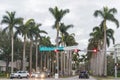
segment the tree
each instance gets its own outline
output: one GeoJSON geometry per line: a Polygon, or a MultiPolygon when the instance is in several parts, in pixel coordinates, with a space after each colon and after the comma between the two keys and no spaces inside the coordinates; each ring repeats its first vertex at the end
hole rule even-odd
{"type": "MultiPolygon", "coordinates": [[[[35,38],[36,48],[36,71],[37,71],[38,57],[38,47],[37,42],[38,44],[38,38],[41,38],[40,34],[45,33],[43,34],[47,34],[47,32],[43,30],[41,30],[38,28],[42,25],[40,24],[35,23],[31,28],[30,31],[30,35],[31,45],[31,49],[30,50],[32,50],[32,46],[33,38],[35,38]]],[[[29,51],[31,52],[33,51],[29,51]]],[[[32,54],[33,53],[31,53],[31,54],[32,54]]],[[[31,57],[32,59],[32,56],[31,57]]],[[[32,61],[32,60],[31,59],[31,61],[32,61]]]]}
{"type": "Polygon", "coordinates": [[[64,41],[66,46],[69,46],[78,45],[78,44],[75,39],[74,36],[76,35],[73,33],[74,34],[69,34],[64,36],[64,41]]]}
{"type": "Polygon", "coordinates": [[[15,34],[17,37],[17,34],[19,34],[23,36],[24,38],[23,52],[23,64],[22,67],[23,65],[22,69],[25,70],[25,58],[27,57],[25,57],[26,43],[26,39],[30,37],[31,37],[30,34],[30,30],[34,23],[34,19],[30,19],[28,20],[23,24],[21,26],[17,27],[17,30],[15,34]]]}
{"type": "MultiPolygon", "coordinates": [[[[102,25],[100,27],[98,26],[93,28],[93,32],[90,33],[90,37],[91,37],[89,40],[88,50],[93,50],[94,48],[98,48],[98,50],[102,50],[102,48],[104,44],[103,45],[104,41],[104,35],[103,37],[104,33],[104,29],[102,25]]],[[[94,54],[92,52],[88,52],[87,55],[90,60],[92,56],[94,58],[96,58],[94,60],[95,62],[91,61],[91,63],[93,62],[94,63],[99,65],[97,66],[98,65],[94,66],[97,70],[98,67],[100,67],[97,73],[95,73],[101,75],[104,73],[100,71],[103,71],[102,67],[103,69],[103,67],[102,63],[105,61],[102,61],[104,57],[103,56],[99,51],[96,55],[92,55],[94,54]],[[102,58],[99,60],[99,63],[95,61],[97,61],[98,58],[102,58]]],[[[114,36],[114,31],[112,29],[108,29],[107,27],[106,34],[107,42],[108,48],[110,44],[110,40],[114,41],[113,42],[114,45],[115,40],[113,34],[114,36]]],[[[92,65],[94,64],[92,64],[90,64],[92,65]]]]}
{"type": "Polygon", "coordinates": [[[73,27],[73,25],[66,25],[63,23],[60,24],[60,28],[61,36],[62,38],[60,42],[61,42],[63,46],[65,46],[64,43],[64,39],[65,37],[63,36],[70,34],[66,31],[69,29],[73,27]]]}
{"type": "MultiPolygon", "coordinates": [[[[69,13],[69,10],[68,9],[62,10],[63,9],[59,10],[57,7],[57,6],[54,8],[49,8],[49,10],[55,19],[55,23],[53,27],[54,29],[55,27],[57,31],[56,44],[57,48],[59,45],[58,45],[59,31],[59,26],[60,28],[59,24],[63,17],[68,13],[69,13]]],[[[57,69],[58,67],[57,72],[58,74],[59,72],[59,65],[58,54],[56,55],[57,61],[57,69]]]]}
{"type": "MultiPolygon", "coordinates": [[[[6,32],[3,34],[1,30],[0,33],[0,51],[1,49],[0,59],[6,62],[6,69],[5,69],[8,74],[9,71],[10,73],[9,64],[11,60],[11,53],[10,55],[11,50],[11,46],[10,41],[11,43],[10,37],[8,32],[6,32]]],[[[15,45],[14,46],[14,56],[13,54],[14,57],[14,61],[20,59],[21,56],[19,52],[20,52],[22,43],[20,39],[18,38],[17,37],[14,41],[15,44],[17,43],[19,45],[15,45]],[[19,51],[18,52],[18,50],[19,50],[19,51]]]]}
{"type": "MultiPolygon", "coordinates": [[[[60,34],[61,34],[61,39],[59,43],[60,44],[65,47],[64,41],[65,39],[64,39],[65,38],[65,35],[68,35],[68,33],[67,30],[74,26],[73,25],[66,25],[63,23],[60,24],[60,34]]],[[[65,66],[65,60],[63,58],[65,57],[65,54],[63,54],[63,52],[61,53],[61,72],[63,73],[65,69],[62,67],[65,66]],[[63,61],[64,61],[64,62],[63,61]],[[64,64],[63,64],[64,63],[64,64]]],[[[64,75],[64,74],[63,75],[64,75]]]]}
{"type": "Polygon", "coordinates": [[[9,34],[5,33],[3,35],[1,30],[0,32],[0,50],[1,54],[0,55],[0,59],[5,61],[6,63],[6,72],[9,72],[8,67],[9,63],[11,59],[11,54],[10,56],[11,48],[10,40],[11,42],[9,34]]]}
{"type": "MultiPolygon", "coordinates": [[[[63,40],[66,46],[71,46],[78,45],[78,44],[75,39],[75,37],[74,39],[75,34],[67,34],[69,35],[65,35],[63,39],[65,40],[63,40]]],[[[73,57],[72,52],[73,51],[66,51],[68,52],[67,57],[67,62],[66,60],[67,65],[66,65],[68,70],[69,76],[71,74],[72,62],[71,64],[72,60],[72,55],[73,57]]]]}
{"type": "Polygon", "coordinates": [[[8,27],[4,28],[3,32],[7,31],[8,30],[10,34],[11,38],[11,64],[12,62],[11,67],[11,74],[13,71],[13,59],[14,51],[13,53],[14,48],[13,43],[14,45],[14,38],[13,40],[14,35],[13,28],[14,28],[19,25],[21,24],[23,19],[21,18],[16,18],[15,16],[15,12],[10,12],[6,11],[6,14],[8,15],[4,15],[2,21],[1,22],[2,24],[6,24],[7,26],[8,27]]]}
{"type": "MultiPolygon", "coordinates": [[[[107,51],[106,50],[106,30],[107,28],[106,21],[110,21],[115,23],[118,29],[119,26],[119,22],[118,21],[114,16],[115,13],[117,13],[117,10],[114,8],[108,9],[108,7],[104,7],[102,11],[101,10],[97,10],[94,12],[94,16],[97,17],[99,16],[103,18],[102,23],[101,23],[104,27],[104,48],[103,46],[104,51],[107,51]]],[[[107,76],[107,63],[106,60],[107,62],[106,57],[106,52],[105,52],[104,53],[104,63],[105,61],[104,66],[104,76],[107,76]]]]}
{"type": "MultiPolygon", "coordinates": [[[[41,56],[41,60],[40,60],[41,62],[40,62],[41,64],[40,65],[41,65],[41,69],[43,69],[43,65],[44,65],[44,67],[46,67],[47,69],[51,69],[49,68],[50,67],[50,64],[48,66],[47,63],[49,63],[49,62],[52,64],[53,64],[52,69],[53,69],[54,66],[54,63],[53,62],[54,62],[54,53],[53,52],[48,52],[47,54],[46,52],[41,52],[40,55],[41,56]],[[50,62],[50,59],[51,59],[51,62],[50,62]],[[49,57],[49,56],[51,56],[49,57]],[[51,57],[51,58],[50,58],[51,57]]],[[[47,46],[47,47],[50,47],[53,46],[52,43],[51,44],[50,37],[49,37],[48,36],[46,37],[46,36],[41,37],[41,39],[40,39],[40,44],[41,46],[47,46]]]]}

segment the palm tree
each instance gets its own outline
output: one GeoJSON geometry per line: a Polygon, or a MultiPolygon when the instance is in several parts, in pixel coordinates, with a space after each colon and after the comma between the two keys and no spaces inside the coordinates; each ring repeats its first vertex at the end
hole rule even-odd
{"type": "Polygon", "coordinates": [[[40,34],[47,34],[47,32],[43,30],[41,30],[38,28],[42,25],[40,24],[36,24],[35,22],[35,26],[33,28],[32,27],[30,32],[33,32],[33,38],[35,36],[36,49],[36,72],[37,70],[38,58],[38,47],[37,42],[38,44],[38,38],[42,39],[41,38],[40,34]]]}
{"type": "MultiPolygon", "coordinates": [[[[98,26],[93,28],[93,32],[92,33],[90,33],[91,38],[89,39],[89,41],[90,42],[88,46],[88,50],[93,50],[94,48],[98,48],[100,50],[102,49],[102,47],[104,44],[103,43],[104,43],[104,36],[103,35],[104,35],[104,27],[103,26],[100,26],[101,27],[98,26]]],[[[112,40],[113,41],[113,45],[115,43],[115,40],[113,36],[114,35],[114,31],[112,29],[108,29],[106,30],[106,39],[107,39],[107,45],[108,45],[108,48],[110,44],[110,40],[112,40]]],[[[101,65],[104,61],[99,61],[98,65],[100,67],[100,71],[102,71],[103,66],[100,65],[100,62],[102,62],[101,65]],[[101,66],[101,67],[100,66],[101,66]]],[[[101,57],[101,60],[104,60],[102,59],[103,57],[102,54],[100,55],[100,53],[96,55],[96,57],[101,57]]],[[[92,53],[91,52],[89,52],[87,54],[89,59],[91,59],[89,57],[93,57],[91,56],[92,53]]],[[[102,72],[99,75],[102,75],[103,73],[102,72]]],[[[95,67],[97,67],[97,65],[95,67]]],[[[97,61],[95,60],[95,61],[97,61]]],[[[97,58],[96,59],[97,59],[97,58]]],[[[97,64],[97,63],[96,63],[97,64]]],[[[92,64],[91,64],[92,65],[92,64]]],[[[96,73],[97,74],[97,73],[96,73]]]]}
{"type": "MultiPolygon", "coordinates": [[[[41,39],[40,39],[40,44],[41,46],[48,46],[48,47],[54,46],[51,44],[50,37],[46,37],[46,36],[41,37],[41,39]]],[[[48,57],[50,54],[47,54],[46,52],[41,52],[40,56],[41,55],[41,70],[43,66],[43,63],[44,63],[44,67],[46,67],[48,69],[49,66],[46,65],[48,63],[46,62],[46,57],[48,57]],[[43,58],[44,56],[45,58],[43,58]],[[43,59],[45,60],[43,61],[43,59]],[[48,55],[48,56],[47,55],[48,55]],[[45,61],[45,62],[44,62],[45,61]]],[[[47,58],[47,61],[51,59],[47,58]]],[[[52,54],[52,53],[51,53],[52,54]]],[[[54,55],[53,55],[54,56],[54,55]]],[[[51,58],[52,59],[52,58],[51,58]]]]}
{"type": "Polygon", "coordinates": [[[71,34],[65,35],[64,38],[65,36],[64,41],[66,46],[69,46],[78,45],[78,44],[75,39],[74,36],[76,35],[73,33],[71,34]]]}
{"type": "MultiPolygon", "coordinates": [[[[59,45],[58,44],[59,30],[59,24],[63,17],[68,13],[69,13],[69,10],[68,9],[64,10],[61,9],[60,11],[57,7],[54,8],[49,8],[49,10],[54,17],[55,19],[55,26],[54,24],[53,28],[56,28],[57,32],[56,40],[56,44],[57,48],[59,45]]],[[[59,65],[58,54],[56,55],[57,61],[57,73],[59,73],[59,65]]]]}
{"type": "Polygon", "coordinates": [[[11,38],[11,48],[12,46],[11,51],[11,74],[13,71],[13,59],[14,51],[13,53],[14,48],[13,43],[14,45],[14,38],[13,40],[14,35],[13,28],[14,28],[19,25],[21,24],[23,19],[21,18],[16,18],[15,16],[15,12],[10,12],[6,11],[6,14],[8,14],[3,16],[3,20],[1,22],[2,24],[6,24],[7,26],[8,27],[4,28],[3,32],[7,31],[8,30],[10,34],[11,38]]]}
{"type": "Polygon", "coordinates": [[[31,37],[30,34],[30,30],[34,23],[34,19],[30,19],[28,20],[27,20],[24,24],[19,27],[17,27],[17,31],[16,31],[15,35],[19,34],[23,36],[24,38],[23,52],[23,62],[22,69],[25,70],[25,57],[26,43],[26,39],[31,37]]]}
{"type": "Polygon", "coordinates": [[[67,25],[67,26],[63,23],[60,24],[60,29],[62,40],[61,39],[62,46],[66,46],[64,44],[64,36],[67,35],[68,35],[68,34],[67,30],[73,27],[73,25],[67,25]]]}
{"type": "MultiPolygon", "coordinates": [[[[67,26],[63,23],[60,24],[61,41],[59,43],[61,43],[61,45],[65,47],[64,40],[65,37],[63,36],[68,35],[67,29],[68,30],[70,28],[73,27],[73,25],[67,25],[67,26]]],[[[63,68],[63,65],[65,66],[63,63],[65,63],[65,60],[62,58],[65,57],[65,54],[61,53],[61,73],[63,73],[65,69],[63,68]],[[64,61],[64,62],[63,61],[64,61]]],[[[64,74],[63,75],[64,75],[64,74]]]]}
{"type": "MultiPolygon", "coordinates": [[[[75,37],[74,39],[75,34],[69,34],[65,35],[63,39],[65,40],[63,40],[66,46],[71,46],[78,45],[78,44],[75,39],[75,37]]],[[[66,65],[66,67],[68,70],[69,76],[71,73],[72,65],[71,61],[72,63],[72,54],[71,56],[72,52],[73,51],[69,51],[69,54],[67,54],[67,59],[69,59],[65,62],[70,65],[66,65]],[[69,61],[68,62],[68,60],[69,60],[69,61]]]]}
{"type": "Polygon", "coordinates": [[[104,62],[105,60],[104,67],[104,76],[107,76],[107,65],[106,62],[107,64],[106,60],[107,62],[106,57],[106,30],[107,28],[106,21],[110,21],[115,23],[118,29],[119,25],[119,22],[118,21],[114,16],[115,13],[117,13],[117,10],[114,8],[108,9],[108,7],[104,7],[102,11],[100,10],[96,10],[94,14],[95,17],[98,17],[99,16],[103,18],[102,23],[102,24],[104,27],[104,49],[103,47],[104,51],[104,62]]]}

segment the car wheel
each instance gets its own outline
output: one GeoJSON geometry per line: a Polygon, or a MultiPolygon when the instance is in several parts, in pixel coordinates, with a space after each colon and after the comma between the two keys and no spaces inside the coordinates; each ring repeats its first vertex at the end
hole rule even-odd
{"type": "Polygon", "coordinates": [[[18,78],[21,79],[22,78],[19,74],[18,78]]]}
{"type": "Polygon", "coordinates": [[[10,77],[10,79],[13,79],[13,77],[10,77]]]}
{"type": "Polygon", "coordinates": [[[29,78],[29,76],[28,74],[26,78],[29,78]]]}

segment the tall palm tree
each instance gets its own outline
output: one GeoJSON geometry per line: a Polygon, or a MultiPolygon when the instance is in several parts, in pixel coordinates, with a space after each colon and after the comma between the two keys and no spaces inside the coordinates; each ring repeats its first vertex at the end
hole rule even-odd
{"type": "Polygon", "coordinates": [[[73,25],[66,25],[63,23],[60,24],[60,29],[62,40],[61,39],[62,46],[66,46],[63,44],[64,40],[64,36],[67,35],[68,35],[68,34],[67,30],[73,27],[73,25]]]}
{"type": "Polygon", "coordinates": [[[19,27],[17,27],[17,31],[16,31],[15,35],[19,34],[23,36],[24,38],[23,52],[23,60],[22,69],[25,70],[25,64],[26,66],[25,61],[25,57],[26,43],[26,39],[31,37],[30,34],[30,30],[34,23],[34,19],[30,19],[28,20],[23,24],[19,27]]]}
{"type": "MultiPolygon", "coordinates": [[[[95,27],[93,28],[93,32],[91,33],[90,34],[91,38],[89,39],[89,43],[90,42],[88,46],[88,50],[93,50],[93,48],[99,48],[101,51],[103,44],[104,46],[104,35],[103,37],[104,33],[104,27],[102,26],[98,27],[100,26],[95,27]]],[[[110,42],[110,40],[112,40],[114,45],[115,41],[115,40],[113,36],[114,35],[114,31],[112,29],[108,29],[107,27],[106,32],[107,45],[109,48],[110,42]]],[[[88,57],[92,57],[91,54],[93,53],[89,52],[87,53],[88,57]]],[[[103,60],[102,57],[103,58],[101,54],[101,56],[98,54],[97,53],[96,57],[101,57],[101,59],[102,60],[103,60]]],[[[100,67],[102,65],[99,65],[101,71],[103,70],[101,68],[104,66],[100,67]]],[[[102,62],[102,63],[105,61],[101,62],[103,61],[98,61],[100,62],[98,63],[102,62]]],[[[96,65],[95,67],[97,67],[96,65]]],[[[95,59],[95,61],[96,61],[96,60],[95,59]]],[[[101,76],[101,73],[100,74],[101,76]]],[[[103,74],[103,73],[102,72],[102,74],[103,74]]]]}
{"type": "Polygon", "coordinates": [[[13,59],[14,51],[13,53],[14,48],[13,43],[14,45],[14,38],[13,40],[14,34],[13,28],[14,28],[19,25],[21,24],[23,19],[21,18],[16,18],[15,16],[15,12],[10,12],[6,11],[6,14],[8,15],[4,15],[2,21],[1,22],[2,24],[6,24],[7,26],[8,27],[4,28],[3,32],[7,31],[8,30],[10,34],[11,38],[11,48],[12,46],[11,51],[11,74],[13,71],[13,59]]]}
{"type": "Polygon", "coordinates": [[[99,16],[103,18],[102,23],[102,24],[104,27],[104,62],[105,60],[104,67],[104,76],[107,76],[107,63],[106,60],[107,62],[106,57],[106,30],[107,28],[106,21],[110,21],[115,23],[118,29],[119,25],[119,22],[118,21],[114,16],[115,13],[117,13],[117,10],[114,8],[108,9],[108,7],[104,7],[102,11],[100,10],[96,10],[94,14],[95,17],[98,17],[99,16]]]}
{"type": "MultiPolygon", "coordinates": [[[[61,39],[59,43],[61,43],[61,45],[65,47],[64,41],[65,39],[64,39],[65,37],[63,36],[68,35],[68,32],[67,31],[69,29],[74,26],[73,25],[67,25],[67,26],[63,23],[60,24],[60,33],[61,33],[61,39]]],[[[65,63],[65,60],[63,59],[65,57],[65,54],[61,53],[61,73],[63,73],[65,69],[63,68],[65,66],[64,63],[65,63]],[[64,66],[63,65],[64,65],[64,66]]],[[[63,75],[64,75],[64,74],[63,75]]]]}
{"type": "Polygon", "coordinates": [[[78,44],[75,39],[74,36],[76,35],[73,33],[71,34],[65,35],[64,38],[65,36],[64,41],[66,46],[69,46],[78,45],[78,44]]]}
{"type": "MultiPolygon", "coordinates": [[[[54,45],[51,44],[50,37],[43,36],[42,38],[41,36],[40,43],[41,46],[46,46],[50,47],[54,45]]],[[[41,52],[41,70],[43,66],[43,62],[44,64],[44,67],[47,67],[48,70],[48,66],[45,64],[47,64],[46,61],[46,57],[49,57],[46,55],[50,55],[51,54],[47,54],[46,52],[41,52]],[[45,58],[43,58],[44,55],[45,58]],[[44,60],[45,62],[42,61],[44,60]]],[[[50,58],[47,58],[47,62],[48,60],[50,58]]]]}
{"type": "MultiPolygon", "coordinates": [[[[63,39],[65,40],[63,40],[65,44],[65,46],[71,46],[78,45],[78,44],[75,39],[74,36],[76,35],[73,33],[74,34],[69,34],[65,35],[63,39]]],[[[67,63],[66,67],[68,70],[68,74],[70,75],[71,74],[72,64],[72,51],[69,51],[67,55],[67,59],[69,59],[65,62],[67,63]],[[68,60],[69,60],[69,61],[68,62],[68,60]],[[69,65],[68,66],[68,64],[69,64],[69,65]]]]}
{"type": "Polygon", "coordinates": [[[30,31],[34,33],[33,37],[34,35],[35,37],[36,49],[36,72],[37,70],[38,64],[37,66],[38,62],[38,38],[42,39],[41,38],[41,35],[39,34],[47,34],[47,32],[43,30],[41,30],[38,28],[42,25],[40,24],[36,24],[35,22],[35,27],[31,29],[33,31],[30,31]]]}
{"type": "MultiPolygon", "coordinates": [[[[59,45],[58,44],[59,30],[59,24],[63,17],[68,13],[69,13],[69,10],[68,9],[62,10],[63,9],[59,10],[57,7],[57,6],[54,8],[49,8],[49,10],[54,17],[55,19],[55,26],[54,24],[53,28],[56,28],[57,32],[56,40],[56,44],[57,48],[59,45]]],[[[58,54],[56,54],[57,62],[57,73],[59,73],[59,65],[58,54]]]]}

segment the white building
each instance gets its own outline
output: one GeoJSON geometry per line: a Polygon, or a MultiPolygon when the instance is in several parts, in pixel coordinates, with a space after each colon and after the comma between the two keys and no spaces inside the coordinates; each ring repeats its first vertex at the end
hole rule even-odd
{"type": "MultiPolygon", "coordinates": [[[[2,60],[0,60],[0,71],[6,71],[6,62],[2,60]]],[[[17,62],[13,62],[13,68],[15,68],[19,70],[20,70],[21,62],[20,60],[15,61],[17,62]]],[[[28,62],[27,61],[25,66],[27,67],[28,66],[28,62]]],[[[11,67],[11,61],[9,64],[9,67],[11,67]]]]}
{"type": "Polygon", "coordinates": [[[6,69],[6,63],[4,61],[0,60],[0,71],[5,71],[6,69]]]}
{"type": "Polygon", "coordinates": [[[116,49],[117,53],[117,57],[120,58],[120,44],[115,44],[114,47],[116,49]]]}

